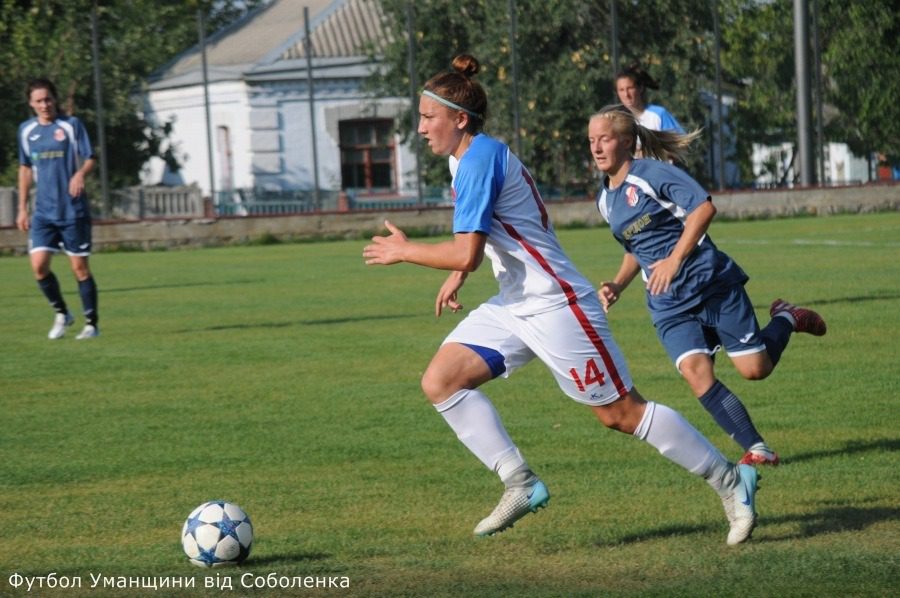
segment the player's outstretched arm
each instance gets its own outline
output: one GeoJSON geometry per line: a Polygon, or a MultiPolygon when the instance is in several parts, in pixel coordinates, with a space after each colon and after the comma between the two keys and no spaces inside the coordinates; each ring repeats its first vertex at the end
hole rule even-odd
{"type": "Polygon", "coordinates": [[[476,270],[483,259],[486,235],[477,232],[467,233],[455,233],[453,240],[437,243],[427,243],[411,242],[401,230],[389,221],[385,221],[385,226],[391,234],[384,236],[374,236],[372,242],[363,249],[363,256],[367,265],[388,265],[405,262],[438,269],[470,272],[476,270]]]}
{"type": "Polygon", "coordinates": [[[631,253],[625,252],[622,263],[618,272],[612,281],[602,281],[598,290],[598,295],[605,312],[608,312],[611,306],[618,301],[622,293],[640,271],[640,267],[635,257],[631,253]]]}

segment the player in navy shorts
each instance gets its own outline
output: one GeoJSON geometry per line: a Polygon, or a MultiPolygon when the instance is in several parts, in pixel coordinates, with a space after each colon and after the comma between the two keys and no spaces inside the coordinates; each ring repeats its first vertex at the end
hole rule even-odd
{"type": "Polygon", "coordinates": [[[598,168],[606,175],[597,198],[598,209],[625,250],[622,265],[613,280],[601,284],[599,294],[607,311],[636,276],[641,273],[647,290],[647,304],[658,336],[676,366],[706,410],[745,451],[740,463],[777,465],[780,457],[764,442],[741,401],[714,376],[714,353],[723,348],[742,377],[752,380],[764,379],[773,371],[793,332],[805,332],[818,336],[826,334],[826,324],[816,312],[776,299],[770,306],[771,321],[761,330],[744,286],[749,278],[733,259],[718,249],[706,232],[716,211],[709,194],[684,171],[666,161],[682,159],[682,153],[699,133],[653,132],[637,122],[632,112],[622,105],[607,106],[590,118],[588,133],[591,152],[598,168]],[[635,159],[634,152],[638,139],[645,154],[657,159],[635,159]]]}
{"type": "Polygon", "coordinates": [[[87,132],[79,119],[59,113],[56,87],[48,79],[33,79],[27,86],[28,101],[36,116],[19,125],[17,138],[19,159],[18,187],[19,197],[17,225],[20,230],[29,232],[29,251],[31,266],[39,287],[56,313],[48,338],[58,340],[75,321],[63,298],[58,280],[50,268],[52,255],[62,249],[69,257],[70,265],[77,281],[86,324],[76,338],[81,340],[98,336],[97,287],[88,264],[92,243],[90,210],[84,187],[85,176],[92,170],[96,162],[87,132]],[[35,198],[30,222],[28,207],[31,187],[36,184],[35,198]]]}
{"type": "Polygon", "coordinates": [[[374,237],[362,252],[367,265],[388,265],[404,262],[451,271],[435,297],[435,312],[462,310],[457,297],[469,273],[477,269],[485,256],[490,260],[500,292],[469,313],[443,341],[421,379],[424,393],[467,449],[501,479],[505,489],[495,509],[475,526],[474,534],[485,537],[507,529],[524,516],[548,504],[549,490],[534,472],[508,434],[494,406],[480,387],[494,378],[505,378],[537,357],[549,369],[563,393],[591,409],[603,425],[645,441],[676,464],[706,480],[721,496],[730,527],[727,544],[738,544],[748,539],[755,525],[756,470],[748,465],[733,465],[675,410],[642,398],[633,384],[625,361],[612,336],[596,290],[574,266],[558,242],[547,209],[528,170],[506,145],[482,132],[488,101],[482,86],[472,78],[479,70],[477,59],[464,54],[453,59],[453,71],[436,74],[425,84],[419,103],[419,131],[434,154],[449,157],[454,203],[452,240],[436,243],[411,242],[394,224],[386,223],[390,235],[374,237]]]}

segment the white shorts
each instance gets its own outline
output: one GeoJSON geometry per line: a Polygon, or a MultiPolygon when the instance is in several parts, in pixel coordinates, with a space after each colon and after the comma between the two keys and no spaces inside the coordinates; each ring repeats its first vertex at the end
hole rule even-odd
{"type": "Polygon", "coordinates": [[[550,311],[526,316],[514,316],[495,297],[475,309],[449,334],[444,343],[458,343],[483,347],[496,351],[502,355],[506,369],[500,375],[504,378],[537,357],[550,369],[563,392],[576,401],[589,405],[604,405],[614,401],[631,390],[633,384],[623,356],[611,335],[604,312],[597,296],[593,293],[578,299],[576,303],[550,311]]]}

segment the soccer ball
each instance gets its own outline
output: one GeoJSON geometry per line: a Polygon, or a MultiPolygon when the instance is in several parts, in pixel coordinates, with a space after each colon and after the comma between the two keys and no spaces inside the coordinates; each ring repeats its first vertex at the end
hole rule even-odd
{"type": "Polygon", "coordinates": [[[222,500],[216,500],[202,504],[192,511],[182,527],[182,546],[191,563],[200,567],[213,567],[238,564],[245,560],[250,553],[253,537],[253,529],[249,517],[238,505],[222,500]]]}

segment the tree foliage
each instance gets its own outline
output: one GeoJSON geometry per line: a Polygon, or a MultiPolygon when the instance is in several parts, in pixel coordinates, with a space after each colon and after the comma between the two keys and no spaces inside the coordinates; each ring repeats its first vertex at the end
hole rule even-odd
{"type": "MultiPolygon", "coordinates": [[[[714,6],[720,11],[722,38],[721,64],[725,89],[737,102],[729,114],[729,127],[736,136],[736,154],[728,157],[739,162],[743,181],[752,181],[752,145],[797,142],[793,16],[793,0],[618,0],[620,66],[639,60],[662,85],[649,99],[665,106],[689,129],[705,128],[686,167],[700,181],[711,184],[708,159],[714,116],[701,100],[701,93],[714,94],[715,61],[713,27],[714,6]]],[[[590,189],[593,183],[584,130],[589,114],[614,99],[609,3],[592,0],[516,0],[518,29],[517,41],[523,160],[544,183],[590,189]]],[[[898,157],[900,77],[898,70],[898,14],[890,0],[845,3],[840,0],[809,0],[819,2],[827,140],[848,143],[860,156],[874,150],[898,157]]],[[[510,143],[514,141],[508,0],[464,0],[451,4],[438,0],[382,0],[393,39],[384,52],[385,71],[373,83],[383,94],[409,96],[406,12],[411,3],[415,13],[416,76],[419,88],[432,74],[447,68],[454,55],[463,52],[474,54],[485,66],[479,79],[488,92],[491,113],[485,131],[510,143]]],[[[427,181],[447,181],[445,161],[428,158],[427,181]]],[[[401,123],[408,134],[409,118],[401,123]]]]}
{"type": "Polygon", "coordinates": [[[897,47],[900,36],[900,14],[893,0],[871,0],[847,3],[834,0],[820,1],[823,5],[826,40],[824,56],[826,89],[825,98],[836,110],[836,115],[828,125],[830,139],[845,141],[855,153],[862,155],[874,151],[881,153],[892,164],[900,162],[900,54],[897,47]]]}
{"type": "MultiPolygon", "coordinates": [[[[140,119],[136,97],[148,75],[181,52],[197,43],[197,11],[204,10],[210,31],[226,25],[261,3],[261,0],[194,0],[186,2],[158,2],[151,0],[102,0],[97,3],[98,35],[103,105],[110,182],[113,187],[135,184],[142,166],[152,155],[172,159],[166,142],[167,126],[151,127],[140,119]]],[[[93,142],[97,145],[97,117],[92,56],[91,16],[93,0],[0,0],[0,82],[0,138],[6,141],[0,145],[0,185],[14,185],[17,160],[15,134],[19,123],[31,116],[25,95],[26,82],[37,76],[46,76],[55,82],[59,91],[61,108],[68,113],[76,115],[85,122],[93,142]]]]}
{"type": "MultiPolygon", "coordinates": [[[[811,12],[818,6],[818,17],[825,141],[846,142],[854,153],[863,157],[875,151],[894,161],[900,160],[900,102],[900,57],[896,46],[900,30],[900,19],[892,0],[871,0],[849,3],[839,0],[810,0],[811,12]]],[[[727,0],[723,9],[725,14],[723,64],[732,77],[742,82],[734,118],[738,132],[738,153],[745,180],[753,177],[748,164],[753,144],[797,143],[793,0],[727,0]]],[[[816,68],[811,58],[810,69],[816,68]]]]}
{"type": "MultiPolygon", "coordinates": [[[[728,119],[737,139],[737,155],[744,181],[754,178],[749,164],[753,145],[797,140],[792,0],[616,0],[619,23],[619,65],[640,61],[662,85],[649,99],[665,106],[689,129],[705,128],[686,167],[697,179],[710,184],[708,157],[712,117],[700,94],[714,92],[712,6],[719,6],[722,28],[722,63],[725,83],[737,102],[728,119]]],[[[544,185],[586,190],[596,187],[585,136],[587,118],[605,104],[614,101],[609,0],[515,0],[518,29],[516,40],[522,159],[544,185]]],[[[188,0],[184,2],[158,2],[151,0],[97,0],[97,8],[108,163],[112,186],[135,184],[141,168],[151,155],[174,161],[167,139],[167,125],[153,127],[142,121],[136,99],[148,75],[197,42],[197,10],[205,12],[209,33],[232,22],[267,0],[188,0]]],[[[896,50],[900,21],[892,0],[857,2],[809,0],[819,7],[827,141],[847,142],[858,155],[878,151],[894,162],[900,159],[900,54],[896,50]]],[[[377,51],[384,68],[370,83],[375,94],[409,97],[407,10],[412,5],[415,18],[416,76],[418,89],[432,75],[449,67],[452,58],[463,51],[474,55],[484,64],[479,79],[488,91],[490,108],[486,131],[515,145],[509,0],[381,0],[390,34],[387,45],[377,51]]],[[[17,163],[14,136],[18,123],[31,116],[23,93],[26,80],[44,74],[56,81],[64,109],[83,118],[96,144],[97,126],[91,44],[91,0],[0,0],[0,139],[0,185],[14,185],[17,163]]],[[[424,151],[427,183],[446,185],[446,163],[424,151]]],[[[405,134],[410,135],[410,117],[399,121],[405,134]]]]}
{"type": "MultiPolygon", "coordinates": [[[[589,0],[516,0],[517,28],[516,40],[522,159],[542,183],[587,191],[594,189],[594,174],[586,140],[587,120],[594,111],[615,100],[608,2],[589,0]]],[[[620,66],[639,60],[663,86],[650,100],[666,105],[688,128],[703,126],[707,114],[699,99],[699,89],[710,80],[711,37],[704,32],[710,29],[711,12],[696,10],[696,2],[688,0],[620,1],[620,66]]],[[[455,54],[472,53],[483,65],[478,78],[489,94],[489,113],[485,131],[515,145],[509,3],[503,0],[468,0],[449,5],[441,0],[420,0],[414,3],[416,60],[415,71],[418,87],[437,72],[447,69],[455,54]]],[[[384,72],[372,82],[376,90],[389,95],[409,96],[407,10],[406,0],[382,0],[393,40],[383,52],[384,72]]],[[[427,157],[426,181],[436,184],[446,183],[446,161],[427,157]]],[[[401,119],[405,133],[409,133],[409,119],[401,119]]],[[[704,153],[702,144],[695,152],[698,161],[704,153]]]]}

